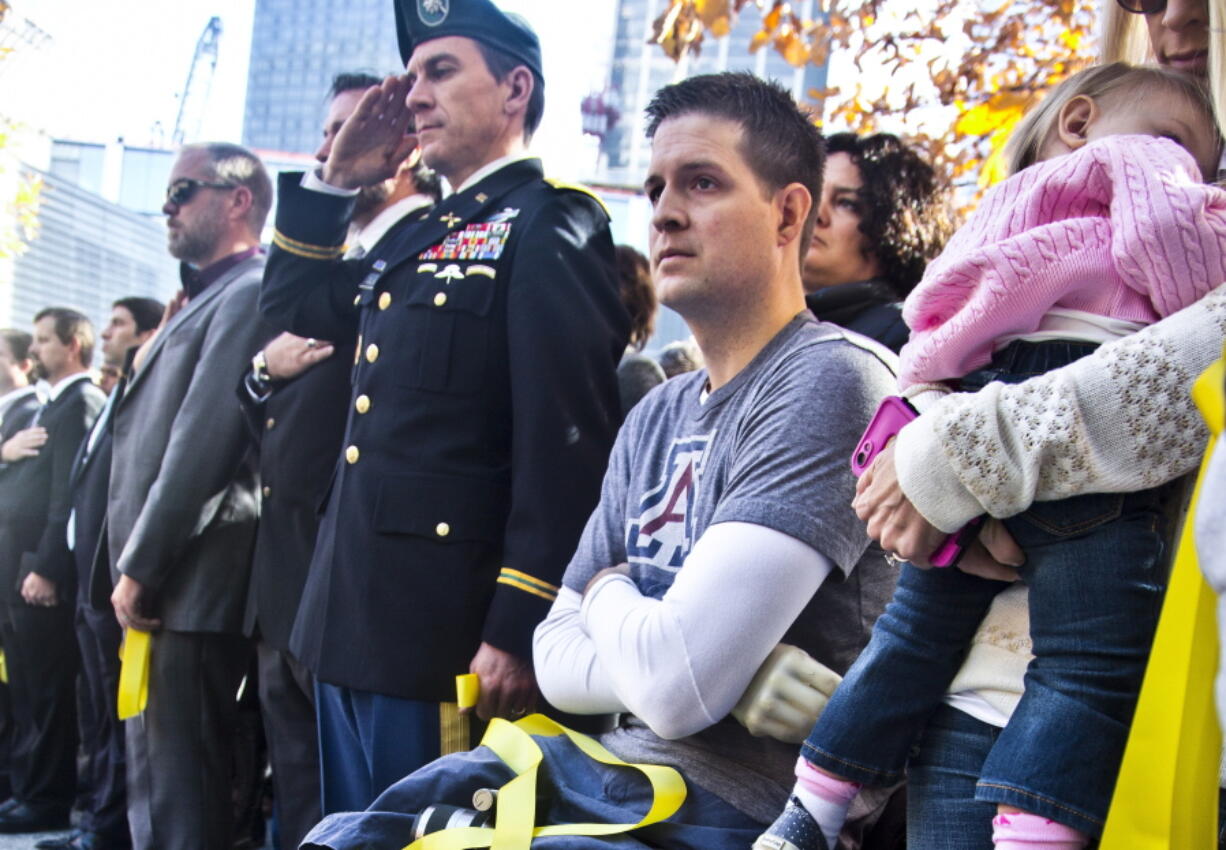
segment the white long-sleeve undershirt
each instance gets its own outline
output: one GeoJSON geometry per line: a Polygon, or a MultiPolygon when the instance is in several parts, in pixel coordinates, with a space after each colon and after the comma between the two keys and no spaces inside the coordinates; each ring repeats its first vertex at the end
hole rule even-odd
{"type": "Polygon", "coordinates": [[[588,589],[584,596],[569,588],[562,588],[548,616],[534,632],[534,658],[538,683],[545,697],[559,709],[575,713],[632,712],[663,739],[680,738],[710,726],[729,714],[766,656],[781,639],[834,566],[831,561],[805,543],[762,525],[729,521],[710,526],[694,546],[670,587],[660,599],[643,596],[628,575],[610,574],[588,589]]]}

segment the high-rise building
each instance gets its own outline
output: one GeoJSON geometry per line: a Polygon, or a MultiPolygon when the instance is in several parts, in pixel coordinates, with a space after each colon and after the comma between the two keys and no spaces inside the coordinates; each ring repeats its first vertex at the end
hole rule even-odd
{"type": "Polygon", "coordinates": [[[331,0],[256,0],[243,133],[243,144],[259,150],[312,154],[319,145],[321,123],[326,111],[327,90],[337,72],[361,70],[381,76],[403,70],[397,46],[393,4],[387,0],[347,0],[341,4],[331,0]]]}
{"type": "MultiPolygon", "coordinates": [[[[679,64],[670,59],[658,45],[649,43],[653,22],[665,7],[665,0],[619,0],[609,92],[621,117],[602,143],[609,182],[633,185],[641,183],[651,150],[644,135],[645,125],[643,111],[655,91],[662,86],[692,75],[729,70],[745,70],[780,82],[801,102],[814,103],[810,93],[826,86],[826,68],[809,65],[799,68],[791,66],[767,44],[754,53],[749,52],[750,41],[761,28],[761,17],[751,3],[736,20],[728,36],[721,39],[706,38],[699,56],[689,56],[679,64]]],[[[816,0],[799,0],[791,5],[802,19],[812,19],[821,12],[816,0]]]]}
{"type": "MultiPolygon", "coordinates": [[[[9,280],[0,266],[0,326],[28,328],[36,311],[51,305],[69,306],[84,312],[100,330],[109,316],[112,301],[132,295],[168,300],[179,287],[178,264],[167,252],[164,223],[114,203],[83,187],[92,181],[93,164],[83,155],[80,174],[63,176],[25,166],[21,169],[42,179],[38,217],[38,236],[28,243],[27,250],[12,260],[9,280]]],[[[66,164],[62,157],[55,163],[58,171],[66,164]]]]}

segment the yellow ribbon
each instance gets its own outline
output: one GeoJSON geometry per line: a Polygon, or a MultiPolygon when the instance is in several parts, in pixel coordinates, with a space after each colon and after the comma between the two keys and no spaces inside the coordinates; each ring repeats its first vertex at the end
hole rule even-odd
{"type": "Polygon", "coordinates": [[[150,633],[130,628],[126,630],[124,643],[121,652],[121,666],[117,704],[119,719],[125,720],[136,716],[145,710],[148,700],[148,680],[150,657],[150,633]]]}
{"type": "Polygon", "coordinates": [[[1199,570],[1194,535],[1194,518],[1209,459],[1226,420],[1226,401],[1223,397],[1226,361],[1220,359],[1198,378],[1191,393],[1213,435],[1204,456],[1178,546],[1160,620],[1099,850],[1209,850],[1217,847],[1218,777],[1222,738],[1214,708],[1213,683],[1217,669],[1219,640],[1216,615],[1216,597],[1199,570]]]}
{"type": "Polygon", "coordinates": [[[626,832],[665,820],[679,810],[687,795],[684,781],[678,771],[668,766],[627,763],[615,756],[590,737],[567,728],[540,714],[533,714],[513,723],[498,718],[491,721],[481,743],[495,752],[517,775],[498,791],[494,827],[463,827],[448,829],[422,836],[403,850],[469,850],[474,847],[495,850],[528,850],[534,837],[553,836],[607,836],[626,832]],[[584,754],[602,764],[632,768],[644,774],[652,787],[653,799],[648,812],[636,823],[587,823],[535,826],[537,773],[544,756],[533,735],[545,737],[564,735],[584,754]]]}
{"type": "Polygon", "coordinates": [[[478,675],[474,673],[460,675],[456,677],[457,699],[457,706],[462,709],[476,707],[480,692],[480,684],[478,675]]]}

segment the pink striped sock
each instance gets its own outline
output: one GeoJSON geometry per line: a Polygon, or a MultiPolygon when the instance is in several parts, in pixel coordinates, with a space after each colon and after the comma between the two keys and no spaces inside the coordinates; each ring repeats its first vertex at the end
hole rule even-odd
{"type": "Polygon", "coordinates": [[[819,770],[801,756],[796,765],[795,771],[799,787],[834,804],[847,805],[853,800],[861,788],[861,784],[835,778],[819,770]]]}
{"type": "Polygon", "coordinates": [[[792,794],[818,825],[829,848],[836,845],[839,833],[846,819],[849,806],[861,788],[859,783],[839,780],[820,771],[801,757],[796,764],[797,783],[792,794]]]}
{"type": "Polygon", "coordinates": [[[1045,850],[1080,850],[1088,845],[1090,838],[1085,833],[1038,815],[1022,812],[1018,813],[1002,813],[993,818],[993,838],[995,850],[1034,850],[1039,847],[1045,850]]]}

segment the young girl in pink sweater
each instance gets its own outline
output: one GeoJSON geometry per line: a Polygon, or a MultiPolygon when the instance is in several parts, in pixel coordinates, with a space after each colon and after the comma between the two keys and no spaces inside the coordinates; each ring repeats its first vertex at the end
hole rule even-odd
{"type": "MultiPolygon", "coordinates": [[[[903,307],[912,336],[900,354],[903,389],[939,382],[972,391],[993,380],[1017,382],[1073,361],[1107,340],[1124,335],[1190,304],[1226,280],[1226,190],[1203,184],[1218,168],[1219,137],[1206,96],[1189,77],[1154,68],[1114,64],[1092,68],[1065,81],[1019,126],[1011,143],[1011,178],[993,189],[928,270],[903,307]]],[[[980,771],[974,806],[949,825],[945,848],[980,850],[966,838],[992,817],[997,850],[1081,848],[1101,833],[1159,612],[1166,573],[1165,526],[1171,489],[1163,487],[1132,494],[1089,495],[1036,505],[1004,523],[1027,556],[1020,573],[1029,588],[1033,653],[1022,698],[980,771]]],[[[793,797],[784,812],[754,846],[759,850],[832,849],[848,807],[862,784],[887,786],[898,782],[932,712],[937,708],[992,600],[1007,585],[950,569],[924,570],[905,564],[894,597],[866,646],[804,744],[793,797]]],[[[952,695],[953,706],[991,724],[992,705],[972,695],[952,695]]]]}

